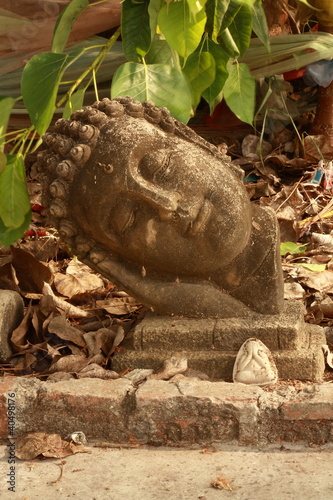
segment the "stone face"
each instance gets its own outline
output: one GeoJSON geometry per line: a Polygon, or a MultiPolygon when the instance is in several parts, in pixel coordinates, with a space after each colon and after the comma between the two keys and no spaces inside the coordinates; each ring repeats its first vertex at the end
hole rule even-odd
{"type": "Polygon", "coordinates": [[[13,331],[21,322],[24,316],[24,303],[22,297],[17,292],[9,290],[0,290],[0,362],[5,362],[13,353],[10,342],[10,336],[13,331]]]}
{"type": "MultiPolygon", "coordinates": [[[[200,318],[252,318],[255,314],[268,315],[279,313],[283,307],[283,285],[281,265],[278,253],[279,237],[275,215],[272,211],[251,204],[241,179],[241,171],[213,146],[197,135],[189,128],[171,117],[166,108],[160,109],[149,102],[141,104],[128,97],[103,100],[73,114],[70,120],[59,120],[55,125],[55,131],[44,136],[45,151],[38,153],[37,166],[41,172],[41,181],[44,187],[44,204],[48,209],[49,219],[58,229],[62,239],[82,261],[111,280],[152,310],[160,314],[200,318]]],[[[199,347],[200,339],[193,333],[192,346],[199,347]]]]}

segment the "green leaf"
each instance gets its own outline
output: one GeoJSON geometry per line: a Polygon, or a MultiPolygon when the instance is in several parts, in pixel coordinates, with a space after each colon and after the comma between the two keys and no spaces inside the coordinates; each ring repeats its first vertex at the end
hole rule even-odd
{"type": "Polygon", "coordinates": [[[183,57],[185,62],[187,58],[197,47],[200,41],[204,31],[206,20],[206,16],[204,8],[195,15],[191,14],[189,7],[185,0],[182,0],[177,2],[173,2],[169,5],[164,4],[161,9],[158,18],[158,22],[160,29],[170,46],[176,50],[181,57],[183,57]]]}
{"type": "Polygon", "coordinates": [[[25,231],[29,226],[31,219],[31,209],[25,216],[23,222],[20,227],[14,229],[6,227],[3,221],[0,216],[0,244],[5,245],[3,246],[8,247],[13,243],[20,239],[23,235],[25,231]]]}
{"type": "Polygon", "coordinates": [[[285,242],[280,245],[280,255],[282,256],[287,254],[288,253],[292,255],[304,253],[306,251],[308,244],[300,245],[295,244],[297,243],[291,242],[285,242]]]}
{"type": "Polygon", "coordinates": [[[229,31],[239,51],[241,57],[245,52],[249,46],[251,38],[252,28],[252,13],[250,7],[246,5],[242,5],[237,12],[228,26],[229,31]]]}
{"type": "Polygon", "coordinates": [[[63,114],[63,118],[68,119],[69,119],[72,113],[77,110],[81,109],[83,105],[84,96],[85,94],[86,88],[79,88],[77,91],[70,96],[64,108],[63,114]]]}
{"type": "Polygon", "coordinates": [[[222,50],[231,58],[238,58],[240,54],[239,50],[229,30],[229,28],[226,28],[219,36],[218,38],[219,44],[222,50]]]}
{"type": "Polygon", "coordinates": [[[252,124],[255,107],[255,81],[251,74],[247,65],[242,63],[237,63],[228,67],[229,75],[223,89],[224,97],[228,106],[240,120],[246,123],[252,124]]]}
{"type": "Polygon", "coordinates": [[[139,2],[135,2],[132,0],[125,0],[122,4],[122,22],[121,26],[123,50],[125,56],[128,60],[137,62],[141,60],[144,55],[148,52],[151,42],[151,36],[150,19],[148,11],[149,4],[149,0],[142,0],[139,2]]]}
{"type": "Polygon", "coordinates": [[[179,65],[179,57],[177,53],[170,46],[166,41],[166,40],[161,38],[161,36],[157,34],[154,39],[148,52],[145,57],[145,62],[148,64],[156,64],[160,63],[163,64],[167,64],[171,66],[178,67],[179,65]],[[176,65],[175,60],[177,63],[176,65]]]}
{"type": "Polygon", "coordinates": [[[195,15],[200,11],[202,10],[205,5],[207,1],[208,0],[186,0],[192,14],[195,15]]]}
{"type": "Polygon", "coordinates": [[[199,104],[202,92],[210,86],[215,81],[215,58],[208,52],[200,51],[196,51],[188,57],[185,67],[183,68],[183,72],[187,78],[191,86],[192,94],[192,105],[195,110],[198,104],[199,104]]]}
{"type": "Polygon", "coordinates": [[[151,34],[151,39],[153,40],[156,34],[157,26],[157,22],[158,16],[161,6],[161,4],[163,0],[150,0],[149,3],[148,9],[149,19],[151,34]]]}
{"type": "Polygon", "coordinates": [[[62,53],[66,46],[69,35],[75,22],[78,17],[89,5],[89,0],[72,0],[68,6],[62,11],[56,22],[53,34],[52,48],[52,52],[57,53],[62,53]]]}
{"type": "Polygon", "coordinates": [[[158,64],[146,65],[135,63],[124,63],[116,72],[113,77],[111,92],[111,97],[124,96],[128,95],[142,102],[149,100],[154,102],[157,107],[167,107],[175,118],[185,123],[189,120],[191,112],[191,95],[189,87],[183,74],[178,70],[168,65],[158,64]]]}
{"type": "Polygon", "coordinates": [[[21,84],[23,100],[30,117],[32,123],[40,135],[44,134],[50,124],[55,108],[57,93],[60,81],[66,68],[78,54],[65,55],[50,52],[37,54],[30,59],[24,68],[22,76],[21,84]]]}
{"type": "Polygon", "coordinates": [[[212,41],[208,39],[208,45],[207,49],[215,59],[215,78],[213,82],[202,94],[203,98],[207,101],[210,107],[210,113],[212,113],[217,104],[222,100],[221,92],[228,77],[227,62],[228,64],[229,57],[221,47],[212,41]]]}
{"type": "Polygon", "coordinates": [[[7,228],[14,229],[21,227],[24,222],[25,217],[30,210],[30,202],[26,185],[24,161],[22,155],[7,155],[7,163],[0,175],[0,216],[4,224],[7,228]]]}
{"type": "Polygon", "coordinates": [[[206,9],[207,21],[205,28],[206,32],[211,36],[212,40],[216,43],[218,42],[217,38],[219,33],[221,29],[223,19],[226,12],[229,6],[230,0],[208,0],[206,5],[206,9]]]}
{"type": "Polygon", "coordinates": [[[6,132],[9,119],[12,108],[15,102],[14,98],[8,97],[0,97],[0,151],[3,151],[3,145],[5,138],[3,137],[6,132]]]}
{"type": "Polygon", "coordinates": [[[255,0],[234,0],[236,4],[237,3],[241,4],[252,7],[252,5],[257,1],[255,0]]]}
{"type": "Polygon", "coordinates": [[[320,272],[325,271],[326,267],[326,264],[314,264],[300,263],[295,264],[295,265],[304,267],[305,268],[315,272],[320,272]]]}
{"type": "Polygon", "coordinates": [[[270,48],[270,44],[269,31],[266,18],[265,12],[260,1],[257,0],[254,4],[252,8],[252,28],[254,32],[261,41],[265,46],[269,52],[270,48]]]}

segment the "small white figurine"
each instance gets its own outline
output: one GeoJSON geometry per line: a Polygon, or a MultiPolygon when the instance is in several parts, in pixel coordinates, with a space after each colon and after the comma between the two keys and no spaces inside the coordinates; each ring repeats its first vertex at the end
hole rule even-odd
{"type": "Polygon", "coordinates": [[[255,338],[250,338],[245,341],[238,352],[235,362],[233,372],[233,381],[248,384],[252,384],[262,386],[276,383],[278,379],[278,372],[270,350],[259,340],[255,338]]]}

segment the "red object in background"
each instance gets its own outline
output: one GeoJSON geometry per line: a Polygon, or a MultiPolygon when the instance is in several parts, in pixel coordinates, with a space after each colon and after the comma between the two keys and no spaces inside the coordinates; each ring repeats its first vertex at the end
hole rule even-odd
{"type": "Polygon", "coordinates": [[[283,73],[284,80],[289,81],[303,77],[306,71],[306,67],[303,67],[297,70],[293,70],[285,73],[283,73]]]}
{"type": "Polygon", "coordinates": [[[25,230],[24,236],[27,237],[29,236],[34,237],[36,236],[39,237],[47,236],[47,233],[44,231],[27,230],[26,232],[25,230]]]}
{"type": "Polygon", "coordinates": [[[238,119],[235,114],[231,111],[223,99],[215,108],[212,115],[207,115],[202,118],[204,122],[207,126],[211,128],[231,131],[239,128],[244,129],[250,128],[252,131],[252,127],[238,119]]]}
{"type": "Polygon", "coordinates": [[[45,210],[44,209],[44,207],[40,205],[36,204],[34,204],[33,206],[32,204],[31,210],[36,212],[41,211],[45,210]]]}

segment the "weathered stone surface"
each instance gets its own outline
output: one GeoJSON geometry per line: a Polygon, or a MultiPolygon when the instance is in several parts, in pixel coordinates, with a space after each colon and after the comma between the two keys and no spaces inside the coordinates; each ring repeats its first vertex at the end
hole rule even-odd
{"type": "Polygon", "coordinates": [[[59,119],[55,125],[55,131],[44,136],[45,151],[38,153],[36,166],[41,172],[41,181],[44,187],[44,206],[48,207],[49,220],[59,229],[61,238],[81,260],[108,278],[157,313],[189,317],[252,317],[256,312],[265,315],[279,313],[283,307],[283,284],[281,264],[278,252],[279,240],[276,218],[272,210],[251,204],[241,179],[243,173],[213,146],[183,124],[172,118],[166,108],[159,109],[149,102],[141,103],[127,98],[105,99],[74,113],[70,120],[59,119]]]}
{"type": "Polygon", "coordinates": [[[302,304],[296,301],[286,301],[284,309],[280,315],[254,315],[250,318],[228,318],[228,320],[211,319],[173,318],[148,314],[134,330],[132,347],[136,350],[158,349],[173,350],[210,350],[237,351],[248,338],[254,337],[259,339],[271,350],[284,350],[307,346],[309,342],[308,331],[305,326],[302,304]]]}
{"type": "Polygon", "coordinates": [[[148,381],[137,390],[136,397],[136,411],[130,420],[134,434],[138,440],[154,444],[171,444],[219,441],[236,439],[242,444],[257,444],[256,432],[254,432],[257,419],[258,410],[256,402],[261,393],[259,388],[251,388],[242,384],[234,384],[231,396],[228,384],[215,384],[211,382],[193,382],[189,378],[182,381],[171,382],[167,385],[162,381],[148,381]]]}
{"type": "Polygon", "coordinates": [[[14,329],[19,325],[23,318],[24,314],[24,305],[22,297],[17,292],[10,290],[0,290],[0,362],[5,362],[13,353],[10,341],[10,336],[14,329]]]}
{"type": "Polygon", "coordinates": [[[231,381],[233,368],[237,353],[243,342],[250,338],[260,338],[270,349],[278,371],[279,379],[293,379],[321,381],[324,373],[325,363],[321,345],[325,343],[325,335],[323,329],[314,325],[305,324],[302,315],[302,305],[296,302],[288,301],[280,323],[279,316],[266,316],[267,322],[265,329],[265,319],[254,319],[252,323],[246,319],[230,318],[226,321],[209,319],[205,320],[148,316],[129,334],[123,346],[124,350],[115,354],[113,361],[113,368],[117,371],[121,371],[127,368],[159,369],[164,360],[174,356],[187,357],[189,368],[207,373],[211,378],[231,381]],[[199,335],[202,328],[202,336],[199,335]]]}
{"type": "Polygon", "coordinates": [[[94,441],[125,443],[186,446],[191,443],[206,445],[214,441],[230,442],[236,440],[240,444],[254,446],[258,444],[293,442],[299,441],[318,444],[333,442],[333,384],[315,384],[304,386],[301,391],[292,386],[273,387],[269,390],[254,386],[221,382],[201,381],[178,375],[169,381],[148,380],[135,389],[129,380],[121,379],[106,381],[95,379],[74,380],[52,383],[31,379],[7,377],[0,381],[0,439],[7,439],[8,431],[7,410],[9,397],[15,401],[15,435],[19,436],[27,432],[36,431],[60,434],[63,438],[75,431],[84,431],[90,444],[94,441]]]}

